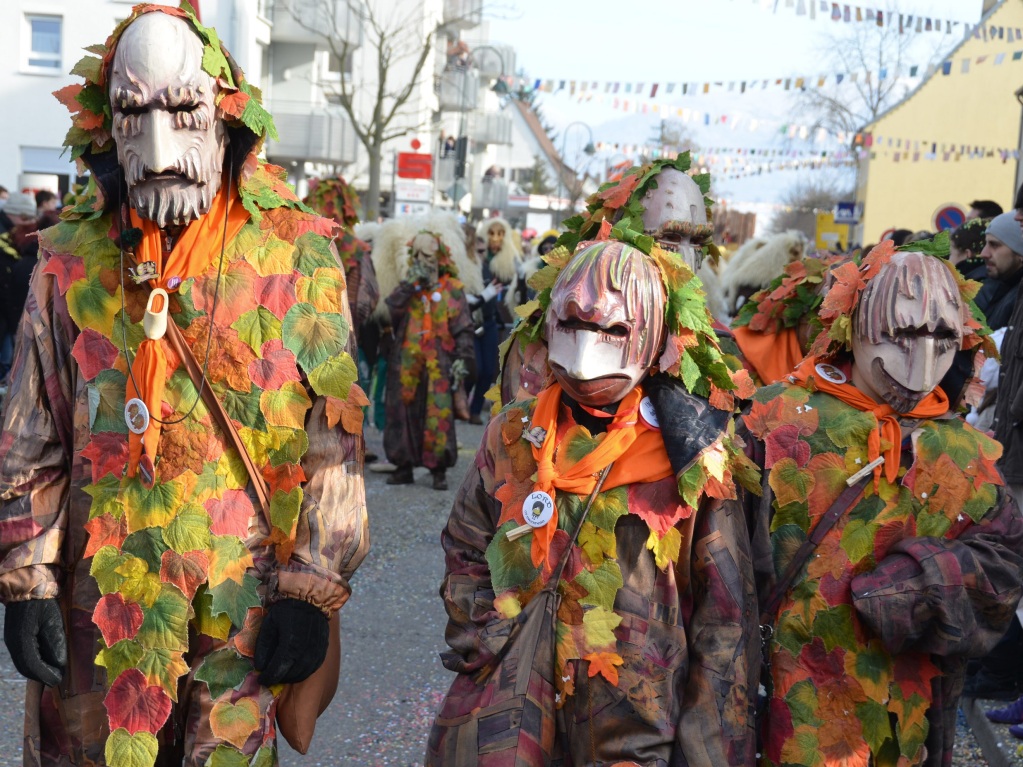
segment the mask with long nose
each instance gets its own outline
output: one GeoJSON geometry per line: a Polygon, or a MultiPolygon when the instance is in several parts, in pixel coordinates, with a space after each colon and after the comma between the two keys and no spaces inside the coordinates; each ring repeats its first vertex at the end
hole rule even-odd
{"type": "Polygon", "coordinates": [[[853,317],[853,381],[860,388],[900,413],[908,412],[937,387],[953,363],[955,354],[961,348],[964,331],[964,307],[957,285],[947,266],[935,257],[916,252],[896,253],[864,289],[853,317]]]}
{"type": "Polygon", "coordinates": [[[619,401],[643,379],[658,358],[665,334],[664,309],[666,301],[663,285],[656,267],[641,251],[619,242],[597,242],[578,252],[559,274],[553,287],[545,324],[550,366],[555,377],[566,393],[579,403],[592,407],[603,407],[619,401]]]}
{"type": "Polygon", "coordinates": [[[154,221],[161,227],[188,223],[207,213],[220,187],[226,143],[224,121],[218,116],[215,105],[217,84],[202,68],[203,44],[186,20],[155,12],[143,14],[126,29],[117,45],[109,77],[109,92],[113,121],[113,135],[119,163],[124,170],[131,206],[143,217],[154,221]]]}

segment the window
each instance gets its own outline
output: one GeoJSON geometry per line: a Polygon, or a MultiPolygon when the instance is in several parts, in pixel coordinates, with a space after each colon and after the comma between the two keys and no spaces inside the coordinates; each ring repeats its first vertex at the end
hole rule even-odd
{"type": "Polygon", "coordinates": [[[58,16],[26,15],[26,22],[28,34],[25,62],[28,68],[44,72],[60,73],[62,66],[62,18],[58,16]]]}

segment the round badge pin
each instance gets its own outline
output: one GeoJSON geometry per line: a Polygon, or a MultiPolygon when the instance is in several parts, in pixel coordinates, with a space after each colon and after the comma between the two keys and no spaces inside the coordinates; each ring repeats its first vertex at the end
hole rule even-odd
{"type": "Polygon", "coordinates": [[[139,435],[143,434],[147,429],[150,422],[150,415],[146,405],[140,398],[132,398],[125,404],[124,411],[124,417],[127,427],[133,433],[139,435]]]}
{"type": "Polygon", "coordinates": [[[641,400],[639,407],[639,413],[643,422],[652,429],[659,430],[659,422],[656,411],[652,402],[649,397],[644,396],[641,400]]]}
{"type": "Polygon", "coordinates": [[[838,368],[833,365],[825,363],[818,363],[815,367],[815,371],[821,376],[832,383],[839,384],[845,384],[849,378],[838,368]]]}
{"type": "Polygon", "coordinates": [[[539,528],[546,526],[553,516],[554,510],[554,502],[550,495],[542,491],[535,491],[525,498],[522,508],[524,520],[530,527],[539,528]]]}
{"type": "Polygon", "coordinates": [[[434,303],[438,303],[441,301],[442,297],[441,293],[438,291],[434,291],[431,296],[431,298],[434,303]]]}

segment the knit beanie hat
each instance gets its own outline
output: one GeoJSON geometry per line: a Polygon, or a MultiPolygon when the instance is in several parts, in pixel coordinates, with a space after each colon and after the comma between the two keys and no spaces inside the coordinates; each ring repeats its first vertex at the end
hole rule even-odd
{"type": "MultiPolygon", "coordinates": [[[[1011,211],[1002,214],[992,219],[987,228],[986,233],[998,239],[1018,255],[1023,255],[1023,233],[1019,224],[1014,218],[1015,212],[1011,211]]],[[[10,209],[10,201],[7,208],[10,209]]]]}
{"type": "Polygon", "coordinates": [[[22,216],[34,218],[38,216],[37,208],[34,196],[24,193],[16,192],[10,194],[9,198],[4,208],[4,212],[10,216],[22,216]]]}

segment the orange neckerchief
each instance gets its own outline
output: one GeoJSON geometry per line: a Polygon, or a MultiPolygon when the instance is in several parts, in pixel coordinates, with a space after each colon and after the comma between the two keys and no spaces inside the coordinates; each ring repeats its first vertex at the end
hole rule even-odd
{"type": "Polygon", "coordinates": [[[754,369],[753,371],[765,385],[780,381],[790,374],[803,358],[804,354],[799,342],[797,328],[782,328],[776,333],[761,333],[744,326],[733,328],[732,332],[743,356],[754,369]]]}
{"type": "MultiPolygon", "coordinates": [[[[181,281],[203,274],[219,256],[222,247],[226,248],[249,219],[249,214],[243,207],[236,189],[228,202],[227,184],[222,184],[207,214],[192,222],[183,230],[169,255],[164,252],[161,231],[155,222],[140,217],[132,208],[129,213],[132,226],[142,230],[142,238],[135,250],[136,265],[152,260],[156,265],[157,278],[148,281],[152,288],[162,288],[171,293],[177,290],[181,281]],[[167,282],[175,276],[179,281],[171,288],[167,282]],[[227,232],[224,240],[225,213],[227,217],[227,232]]],[[[162,404],[166,383],[167,359],[162,340],[145,339],[139,345],[126,388],[126,401],[137,397],[145,403],[150,413],[150,423],[142,435],[129,431],[128,477],[136,477],[141,460],[146,459],[145,471],[155,478],[154,461],[161,433],[162,404]]],[[[168,323],[175,321],[168,316],[168,323]]]]}
{"type": "MultiPolygon", "coordinates": [[[[593,491],[599,474],[610,464],[614,463],[603,486],[604,491],[630,484],[657,481],[674,475],[660,432],[647,426],[639,417],[639,405],[643,395],[642,387],[637,386],[622,400],[605,433],[597,436],[598,445],[577,463],[560,472],[556,461],[558,422],[563,388],[556,381],[538,394],[531,425],[544,427],[546,434],[541,447],[532,446],[533,455],[537,462],[537,479],[534,489],[544,491],[554,499],[558,490],[586,496],[593,491]]],[[[533,530],[531,554],[534,565],[547,567],[550,544],[558,525],[558,512],[555,504],[553,517],[545,527],[533,530]]]]}
{"type": "Polygon", "coordinates": [[[881,446],[882,440],[890,446],[884,451],[885,463],[874,469],[875,489],[883,471],[888,483],[893,484],[897,481],[900,464],[902,436],[899,418],[922,419],[940,417],[949,411],[949,401],[943,390],[939,386],[924,398],[912,411],[899,414],[886,403],[878,403],[850,383],[837,384],[816,373],[817,357],[808,357],[792,374],[794,381],[805,386],[812,376],[815,389],[828,393],[861,412],[870,413],[877,419],[878,428],[871,431],[868,441],[868,457],[871,462],[882,454],[881,446]]]}

